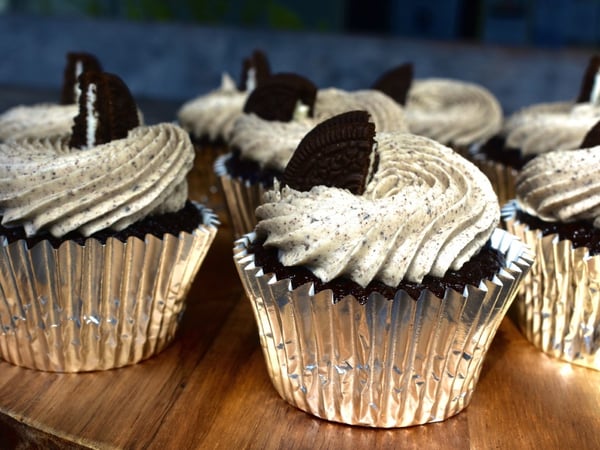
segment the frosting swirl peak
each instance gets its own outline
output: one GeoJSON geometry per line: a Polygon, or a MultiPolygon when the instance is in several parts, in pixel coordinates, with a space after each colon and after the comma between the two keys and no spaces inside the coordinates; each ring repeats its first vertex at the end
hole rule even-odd
{"type": "Polygon", "coordinates": [[[525,165],[523,169],[518,175],[516,187],[517,200],[526,211],[546,221],[556,221],[567,222],[581,220],[588,220],[593,222],[594,227],[600,228],[600,181],[598,177],[597,169],[600,165],[600,145],[589,148],[585,148],[567,151],[557,150],[538,156],[525,165]]]}
{"type": "Polygon", "coordinates": [[[502,126],[503,114],[500,104],[493,94],[483,87],[476,84],[455,80],[439,78],[414,80],[408,93],[405,111],[411,133],[418,134],[429,137],[446,145],[457,145],[461,146],[484,141],[496,134],[502,126]]]}
{"type": "Polygon", "coordinates": [[[178,126],[165,123],[157,125],[136,127],[129,131],[127,137],[98,145],[83,151],[69,147],[66,139],[30,139],[0,144],[0,213],[3,225],[10,226],[22,225],[29,236],[45,229],[57,237],[75,230],[86,236],[105,228],[122,229],[145,216],[157,213],[176,211],[182,208],[187,198],[186,174],[192,168],[194,153],[188,134],[178,126]]]}
{"type": "Polygon", "coordinates": [[[394,287],[403,279],[420,283],[425,275],[443,276],[449,268],[458,269],[485,244],[499,220],[499,204],[489,181],[476,167],[449,148],[425,137],[399,132],[387,133],[376,133],[376,149],[379,160],[377,169],[362,195],[355,195],[344,189],[319,185],[304,193],[278,184],[265,194],[265,203],[257,208],[256,213],[260,220],[256,228],[257,234],[266,236],[265,245],[277,246],[281,263],[288,266],[303,265],[325,282],[344,275],[364,287],[375,279],[394,287]]]}

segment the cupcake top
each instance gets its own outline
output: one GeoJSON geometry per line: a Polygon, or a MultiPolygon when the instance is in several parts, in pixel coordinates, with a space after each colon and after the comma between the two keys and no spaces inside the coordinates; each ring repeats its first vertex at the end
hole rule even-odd
{"type": "Polygon", "coordinates": [[[211,142],[227,141],[232,129],[235,119],[241,114],[248,95],[266,78],[270,75],[270,67],[266,55],[257,49],[249,58],[244,59],[240,87],[236,86],[232,78],[227,74],[223,74],[220,87],[206,94],[195,98],[183,104],[177,113],[178,120],[182,127],[188,131],[195,139],[206,139],[211,142]]]}
{"type": "Polygon", "coordinates": [[[118,76],[106,73],[89,71],[79,75],[80,92],[79,109],[70,138],[32,138],[0,144],[0,212],[3,226],[23,226],[27,235],[31,236],[41,231],[47,231],[56,236],[62,236],[74,229],[86,237],[106,227],[120,230],[148,215],[179,211],[187,200],[186,174],[192,167],[194,155],[193,148],[187,132],[175,125],[166,123],[152,126],[140,126],[136,105],[127,87],[118,76]]]}
{"type": "Polygon", "coordinates": [[[425,137],[399,132],[376,132],[365,111],[354,111],[336,116],[320,124],[304,137],[285,170],[281,183],[276,182],[273,189],[266,192],[265,201],[256,211],[259,222],[256,228],[257,235],[265,238],[265,246],[277,246],[280,262],[287,266],[303,265],[325,282],[343,275],[364,287],[374,279],[394,287],[402,280],[420,282],[425,275],[443,276],[449,268],[458,269],[486,243],[499,221],[499,204],[489,181],[475,166],[444,145],[425,137]]]}
{"type": "Polygon", "coordinates": [[[0,141],[5,141],[10,139],[39,138],[54,136],[65,136],[69,134],[73,125],[73,120],[79,111],[77,103],[80,94],[78,89],[77,78],[83,71],[101,71],[101,65],[95,56],[88,53],[70,52],[66,54],[67,62],[64,72],[60,104],[54,103],[43,103],[31,105],[18,105],[0,114],[0,141]]]}
{"type": "Polygon", "coordinates": [[[600,118],[600,56],[595,56],[590,59],[583,78],[579,96],[576,101],[566,101],[536,104],[523,108],[508,117],[500,133],[505,139],[505,148],[519,149],[523,156],[533,156],[555,150],[571,150],[577,148],[588,131],[600,118]]]}
{"type": "Polygon", "coordinates": [[[362,90],[351,92],[335,88],[319,89],[306,78],[293,74],[276,74],[252,95],[245,107],[245,113],[236,120],[229,142],[231,147],[240,151],[241,157],[258,163],[260,167],[283,171],[302,138],[320,122],[343,112],[360,109],[368,111],[379,130],[386,131],[408,131],[402,106],[384,93],[374,90],[362,90]]]}
{"type": "Polygon", "coordinates": [[[500,104],[493,94],[485,88],[477,84],[456,80],[440,78],[414,80],[408,92],[405,110],[410,132],[431,138],[446,145],[464,146],[484,141],[497,133],[502,126],[503,114],[500,104]]]}
{"type": "Polygon", "coordinates": [[[526,212],[548,222],[572,222],[583,220],[591,222],[596,228],[600,228],[600,180],[598,176],[598,167],[600,167],[600,122],[598,122],[587,134],[577,149],[569,151],[559,150],[546,153],[538,156],[526,164],[516,180],[516,193],[518,202],[526,212]]]}

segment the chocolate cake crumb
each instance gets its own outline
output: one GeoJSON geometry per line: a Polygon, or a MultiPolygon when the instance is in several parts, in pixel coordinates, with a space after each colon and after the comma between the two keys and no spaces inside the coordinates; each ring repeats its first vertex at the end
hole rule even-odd
{"type": "Polygon", "coordinates": [[[254,254],[256,266],[263,268],[264,273],[275,273],[278,279],[290,279],[294,289],[308,282],[314,283],[315,291],[329,289],[333,291],[334,302],[338,302],[347,295],[353,295],[361,305],[367,303],[369,295],[374,292],[378,292],[389,300],[393,300],[396,291],[401,289],[406,291],[413,299],[417,300],[424,289],[428,289],[439,298],[444,298],[445,290],[449,288],[462,293],[466,285],[479,286],[481,280],[493,278],[506,263],[504,255],[499,251],[492,248],[489,244],[485,246],[458,271],[448,270],[443,278],[426,275],[421,283],[402,281],[397,287],[391,287],[379,281],[373,281],[364,288],[347,278],[340,277],[324,283],[307,269],[301,266],[287,267],[282,265],[278,260],[276,247],[263,247],[264,240],[255,240],[248,248],[249,253],[254,254]]]}
{"type": "Polygon", "coordinates": [[[64,241],[73,241],[80,245],[84,245],[86,239],[94,238],[104,245],[109,237],[117,238],[124,243],[131,236],[137,237],[143,240],[147,234],[162,238],[164,234],[171,234],[176,236],[181,232],[190,233],[202,223],[203,218],[200,210],[192,203],[188,201],[182,209],[176,212],[150,216],[129,226],[121,231],[117,231],[109,229],[101,230],[88,237],[84,236],[77,232],[71,232],[60,238],[45,232],[27,238],[23,227],[12,227],[8,228],[0,225],[0,236],[4,237],[9,244],[21,239],[26,241],[29,248],[44,240],[49,241],[53,248],[58,248],[64,241]]]}
{"type": "Polygon", "coordinates": [[[522,223],[527,224],[531,230],[541,230],[543,237],[552,234],[557,234],[560,240],[569,239],[572,243],[574,248],[585,247],[589,249],[591,256],[600,254],[600,229],[594,227],[592,221],[560,222],[548,222],[538,218],[519,209],[516,212],[515,219],[522,223]]]}
{"type": "Polygon", "coordinates": [[[500,136],[494,136],[482,145],[479,150],[478,153],[486,155],[489,160],[504,164],[505,165],[511,167],[516,170],[521,170],[525,164],[535,157],[535,155],[524,157],[519,149],[505,147],[505,138],[500,136]]]}

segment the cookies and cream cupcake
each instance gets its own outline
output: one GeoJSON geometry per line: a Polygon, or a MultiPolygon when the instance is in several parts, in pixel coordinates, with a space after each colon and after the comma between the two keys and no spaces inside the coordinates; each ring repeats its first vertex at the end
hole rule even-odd
{"type": "Polygon", "coordinates": [[[383,91],[403,105],[409,129],[412,133],[428,137],[454,149],[465,156],[472,145],[486,141],[500,130],[503,118],[503,112],[499,102],[492,92],[479,84],[459,80],[437,77],[418,79],[412,79],[412,64],[404,64],[386,72],[373,84],[373,88],[383,91]],[[411,76],[407,78],[407,71],[411,71],[411,76]]]}
{"type": "Polygon", "coordinates": [[[310,80],[295,74],[284,73],[273,75],[251,94],[246,103],[243,115],[236,120],[230,138],[231,153],[220,157],[214,167],[223,189],[235,236],[238,237],[253,229],[256,222],[254,210],[260,204],[264,190],[272,185],[274,178],[280,177],[302,138],[318,123],[339,113],[359,109],[367,110],[378,128],[384,131],[408,131],[403,109],[394,99],[377,90],[346,91],[335,88],[318,89],[310,80]]]}
{"type": "Polygon", "coordinates": [[[102,71],[101,64],[94,55],[82,52],[70,52],[66,54],[67,61],[64,71],[60,103],[42,103],[30,105],[20,105],[12,107],[0,114],[0,142],[11,139],[38,138],[57,136],[65,136],[69,134],[73,126],[73,120],[78,113],[78,99],[80,94],[78,90],[77,78],[83,71],[102,71]]]}
{"type": "Polygon", "coordinates": [[[515,198],[515,179],[524,165],[538,155],[552,151],[577,149],[588,131],[600,118],[600,56],[594,56],[590,60],[584,74],[577,99],[573,101],[562,101],[536,104],[525,107],[508,116],[504,122],[502,128],[497,134],[482,145],[476,145],[472,150],[472,159],[491,180],[502,204],[515,198]]]}
{"type": "Polygon", "coordinates": [[[514,317],[527,339],[545,353],[568,362],[600,370],[600,292],[598,284],[600,277],[600,186],[597,173],[600,162],[600,120],[588,133],[576,149],[551,151],[539,155],[525,165],[516,178],[516,200],[503,208],[507,229],[518,236],[534,250],[536,258],[531,270],[525,278],[515,302],[514,317]]]}
{"type": "Polygon", "coordinates": [[[194,151],[187,132],[173,123],[140,126],[135,103],[126,85],[116,75],[90,71],[79,75],[81,94],[72,132],[68,137],[14,139],[0,144],[0,286],[0,357],[16,365],[48,371],[73,372],[108,369],[136,363],[158,353],[173,339],[188,290],[217,231],[218,222],[210,210],[188,201],[186,176],[193,163],[194,151]]]}
{"type": "Polygon", "coordinates": [[[515,237],[496,227],[499,221],[499,204],[488,180],[478,169],[451,149],[426,137],[401,132],[378,132],[365,111],[353,111],[322,122],[303,138],[280,179],[265,194],[265,202],[256,209],[258,224],[253,232],[236,241],[234,259],[246,293],[253,306],[268,371],[277,392],[289,403],[317,417],[347,424],[376,427],[400,427],[444,420],[469,405],[489,345],[516,292],[517,286],[531,263],[529,252],[515,237]]]}
{"type": "Polygon", "coordinates": [[[192,99],[184,103],[177,112],[177,119],[179,124],[188,131],[196,150],[194,167],[189,176],[191,198],[205,203],[209,203],[211,207],[221,207],[223,201],[219,194],[213,167],[215,159],[220,155],[227,152],[229,148],[228,143],[235,120],[242,114],[245,102],[252,91],[271,75],[269,62],[265,53],[259,50],[255,50],[250,57],[244,59],[242,63],[242,71],[238,87],[229,74],[223,73],[221,87],[192,99]]]}

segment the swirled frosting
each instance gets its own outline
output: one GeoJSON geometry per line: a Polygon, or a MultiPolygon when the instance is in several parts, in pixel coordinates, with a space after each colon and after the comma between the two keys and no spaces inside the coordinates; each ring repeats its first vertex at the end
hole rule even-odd
{"type": "Polygon", "coordinates": [[[407,97],[405,110],[410,132],[428,137],[447,145],[463,146],[484,141],[496,134],[502,127],[503,114],[500,104],[493,94],[483,87],[475,84],[456,80],[432,78],[413,81],[407,97]]]}
{"type": "Polygon", "coordinates": [[[46,229],[55,236],[62,236],[75,229],[85,236],[106,228],[122,229],[148,215],[176,211],[183,207],[187,198],[186,174],[192,167],[194,155],[193,147],[186,131],[175,125],[165,123],[151,126],[141,126],[130,130],[126,138],[116,140],[84,150],[68,148],[67,139],[28,139],[20,141],[11,141],[0,144],[0,214],[4,226],[23,226],[29,236],[46,229]]]}
{"type": "Polygon", "coordinates": [[[363,90],[351,92],[333,88],[318,90],[314,108],[314,117],[309,118],[301,114],[297,115],[291,122],[271,121],[264,120],[253,114],[243,114],[235,122],[229,141],[230,147],[238,149],[244,159],[248,159],[256,162],[261,166],[283,171],[302,138],[316,125],[320,122],[343,112],[354,110],[365,110],[370,113],[371,119],[379,130],[386,131],[408,131],[403,108],[392,99],[383,93],[373,90],[363,90]]]}
{"type": "Polygon", "coordinates": [[[227,141],[233,127],[234,122],[242,113],[249,91],[239,91],[229,75],[223,73],[221,86],[217,89],[184,103],[177,113],[178,120],[181,126],[197,138],[207,137],[212,142],[222,139],[227,141]]]}
{"type": "Polygon", "coordinates": [[[458,269],[484,245],[499,222],[499,204],[489,181],[475,166],[447,147],[427,138],[406,133],[376,133],[376,146],[379,158],[378,168],[363,195],[355,195],[346,190],[334,187],[316,186],[304,193],[275,183],[274,188],[265,194],[265,202],[255,210],[259,221],[256,232],[267,237],[264,244],[278,247],[280,261],[287,266],[304,265],[324,282],[340,276],[346,276],[364,287],[374,278],[394,287],[403,279],[418,282],[426,275],[443,276],[449,268],[458,269]]]}
{"type": "Polygon", "coordinates": [[[597,174],[600,166],[600,145],[590,148],[549,152],[538,156],[526,164],[517,177],[516,186],[517,199],[521,206],[529,213],[547,221],[570,222],[580,220],[586,220],[593,221],[594,227],[600,228],[600,179],[597,174]]]}
{"type": "Polygon", "coordinates": [[[600,118],[600,106],[591,103],[555,102],[537,104],[521,109],[510,116],[506,121],[501,132],[505,139],[505,147],[519,149],[524,156],[540,154],[556,150],[572,150],[578,148],[587,132],[600,118]]]}
{"type": "Polygon", "coordinates": [[[74,104],[66,105],[47,103],[43,103],[35,105],[21,105],[9,109],[0,115],[0,141],[5,141],[10,139],[39,138],[55,136],[65,136],[69,134],[73,125],[73,121],[78,112],[78,105],[74,104]]]}

